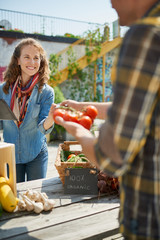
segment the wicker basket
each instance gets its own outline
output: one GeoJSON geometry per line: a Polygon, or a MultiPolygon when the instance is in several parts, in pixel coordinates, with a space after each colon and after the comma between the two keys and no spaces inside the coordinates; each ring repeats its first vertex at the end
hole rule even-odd
{"type": "MultiPolygon", "coordinates": [[[[89,162],[61,162],[61,159],[60,154],[62,150],[67,151],[71,151],[70,147],[71,145],[75,145],[80,144],[76,141],[64,141],[64,143],[63,144],[59,144],[58,152],[57,153],[57,157],[55,161],[55,166],[59,174],[59,176],[64,186],[65,180],[65,169],[67,168],[71,168],[77,166],[75,167],[90,168],[94,168],[94,166],[89,162]]],[[[81,153],[81,151],[74,151],[75,154],[77,154],[81,153]]]]}

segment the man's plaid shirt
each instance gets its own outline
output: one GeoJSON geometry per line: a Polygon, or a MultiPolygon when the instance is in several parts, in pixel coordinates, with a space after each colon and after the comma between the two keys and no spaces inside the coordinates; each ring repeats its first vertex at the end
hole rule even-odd
{"type": "Polygon", "coordinates": [[[121,203],[120,210],[120,230],[128,240],[137,239],[141,240],[148,239],[160,239],[160,1],[159,0],[141,20],[130,27],[123,40],[119,53],[116,65],[116,74],[114,84],[114,97],[113,104],[108,113],[107,118],[100,133],[98,142],[95,145],[95,150],[98,162],[102,169],[107,173],[111,175],[120,176],[120,199],[121,203]],[[108,153],[112,148],[110,141],[110,134],[107,134],[107,126],[111,126],[114,132],[114,139],[118,150],[123,161],[121,165],[115,163],[108,153]],[[106,135],[104,133],[106,128],[106,135]]]}

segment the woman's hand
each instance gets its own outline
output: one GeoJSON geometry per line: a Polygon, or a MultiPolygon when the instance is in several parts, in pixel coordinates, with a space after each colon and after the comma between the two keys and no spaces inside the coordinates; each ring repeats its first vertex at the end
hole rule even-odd
{"type": "Polygon", "coordinates": [[[57,106],[57,104],[53,103],[51,106],[48,116],[49,119],[50,117],[53,121],[53,114],[55,110],[55,109],[57,106]]]}
{"type": "Polygon", "coordinates": [[[54,102],[51,106],[48,116],[44,122],[44,124],[43,125],[45,130],[46,130],[53,126],[54,123],[53,116],[54,111],[57,105],[56,105],[54,102]]]}

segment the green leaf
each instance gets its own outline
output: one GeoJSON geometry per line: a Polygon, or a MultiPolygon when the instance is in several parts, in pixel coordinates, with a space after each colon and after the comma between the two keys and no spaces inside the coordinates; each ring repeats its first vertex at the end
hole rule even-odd
{"type": "Polygon", "coordinates": [[[0,202],[0,217],[2,215],[3,211],[2,204],[0,202]]]}
{"type": "Polygon", "coordinates": [[[62,150],[60,153],[60,156],[61,162],[66,162],[68,157],[71,153],[74,153],[71,151],[66,151],[62,150]]]}

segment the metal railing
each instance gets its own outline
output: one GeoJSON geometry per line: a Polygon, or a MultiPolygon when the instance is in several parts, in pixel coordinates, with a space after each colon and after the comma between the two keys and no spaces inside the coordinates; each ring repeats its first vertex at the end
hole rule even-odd
{"type": "MultiPolygon", "coordinates": [[[[110,30],[110,40],[112,40],[115,36],[115,22],[102,24],[90,22],[76,20],[63,18],[48,16],[23,12],[0,9],[0,30],[19,31],[21,31],[25,33],[36,34],[34,33],[39,34],[51,36],[64,36],[68,33],[74,36],[75,37],[84,37],[85,33],[89,31],[93,31],[97,29],[97,28],[101,29],[102,34],[103,34],[104,28],[107,24],[110,30]]],[[[121,32],[121,35],[123,35],[124,29],[124,27],[121,32]]]]}
{"type": "Polygon", "coordinates": [[[62,36],[66,34],[67,33],[73,34],[75,36],[82,36],[86,31],[91,30],[91,31],[103,26],[102,24],[88,22],[69,19],[42,15],[15,11],[0,9],[0,29],[3,30],[3,29],[7,30],[22,31],[26,33],[36,33],[51,36],[62,36]]]}

